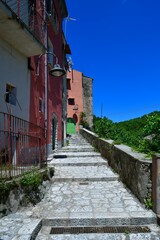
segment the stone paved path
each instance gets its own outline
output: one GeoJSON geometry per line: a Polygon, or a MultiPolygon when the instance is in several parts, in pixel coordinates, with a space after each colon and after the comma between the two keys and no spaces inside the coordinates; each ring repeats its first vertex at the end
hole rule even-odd
{"type": "Polygon", "coordinates": [[[56,154],[49,164],[55,167],[55,175],[44,199],[34,207],[26,209],[22,209],[16,213],[0,219],[0,238],[4,240],[27,240],[32,239],[43,240],[47,239],[54,240],[121,240],[160,240],[160,229],[156,224],[156,215],[150,210],[146,210],[142,204],[131,194],[119,180],[118,175],[113,172],[108,166],[107,161],[102,158],[99,153],[94,152],[94,149],[83,139],[78,135],[73,135],[68,146],[64,148],[56,154]],[[51,227],[79,226],[94,226],[98,227],[105,226],[149,226],[151,233],[142,233],[132,234],[128,232],[124,233],[110,233],[68,234],[50,234],[51,227]]]}

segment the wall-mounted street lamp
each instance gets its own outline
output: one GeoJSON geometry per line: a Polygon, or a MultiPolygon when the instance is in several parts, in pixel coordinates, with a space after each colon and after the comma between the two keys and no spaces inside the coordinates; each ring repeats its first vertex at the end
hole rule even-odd
{"type": "Polygon", "coordinates": [[[73,109],[75,112],[76,114],[78,111],[78,104],[75,104],[73,108],[73,109]]]}
{"type": "Polygon", "coordinates": [[[52,66],[54,67],[50,69],[49,74],[52,76],[58,77],[62,76],[66,74],[66,72],[63,68],[62,69],[58,63],[58,58],[54,53],[50,52],[46,52],[42,54],[38,57],[37,70],[36,75],[39,76],[39,70],[40,60],[43,55],[48,54],[46,55],[50,54],[52,55],[56,58],[56,62],[54,66],[52,66]]]}

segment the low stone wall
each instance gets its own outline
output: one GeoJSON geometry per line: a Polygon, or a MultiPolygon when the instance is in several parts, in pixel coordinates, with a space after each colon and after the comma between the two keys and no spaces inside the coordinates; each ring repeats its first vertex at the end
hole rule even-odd
{"type": "Polygon", "coordinates": [[[41,201],[44,196],[45,192],[49,189],[50,183],[49,179],[50,180],[54,173],[54,168],[49,168],[51,169],[40,170],[41,181],[39,186],[32,186],[34,185],[25,186],[21,184],[21,177],[9,181],[3,182],[1,182],[0,187],[0,218],[7,215],[11,213],[15,213],[18,209],[18,208],[23,206],[24,207],[31,205],[35,205],[37,203],[41,201]]]}
{"type": "Polygon", "coordinates": [[[80,129],[80,133],[94,148],[100,152],[102,156],[108,160],[108,163],[111,168],[119,174],[121,180],[132,192],[142,203],[144,203],[144,199],[151,199],[152,190],[152,186],[151,173],[152,163],[151,159],[146,159],[144,154],[133,152],[131,148],[127,146],[123,145],[114,145],[112,140],[109,140],[99,139],[97,135],[85,129],[80,129]]]}

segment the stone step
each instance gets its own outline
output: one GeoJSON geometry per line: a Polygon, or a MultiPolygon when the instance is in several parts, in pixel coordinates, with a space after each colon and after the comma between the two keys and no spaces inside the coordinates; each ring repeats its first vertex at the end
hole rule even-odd
{"type": "Polygon", "coordinates": [[[65,166],[75,167],[84,166],[82,167],[88,166],[86,167],[91,166],[108,166],[108,163],[106,162],[74,162],[70,161],[72,162],[66,161],[57,161],[58,160],[60,159],[55,159],[54,164],[53,161],[49,162],[51,163],[47,165],[51,166],[55,166],[64,167],[62,166],[66,167],[65,166]]]}
{"type": "Polygon", "coordinates": [[[105,165],[103,166],[108,166],[108,164],[107,160],[102,159],[104,158],[98,157],[90,157],[86,158],[80,157],[76,158],[74,157],[72,158],[55,158],[47,165],[60,166],[101,166],[105,165]]]}
{"type": "Polygon", "coordinates": [[[42,240],[46,239],[55,240],[147,240],[145,239],[152,240],[150,239],[155,240],[155,239],[159,240],[159,236],[158,229],[156,226],[157,225],[149,225],[148,227],[150,228],[151,232],[149,233],[130,233],[126,231],[125,233],[94,233],[84,234],[86,233],[80,234],[56,234],[54,235],[50,234],[51,230],[51,227],[49,226],[43,226],[36,239],[37,240],[42,240]]]}
{"type": "Polygon", "coordinates": [[[83,147],[85,148],[77,147],[71,147],[69,148],[65,147],[67,148],[63,148],[59,151],[64,152],[95,152],[94,149],[95,148],[83,147]]]}
{"type": "Polygon", "coordinates": [[[97,152],[82,152],[84,151],[80,152],[64,152],[59,151],[55,153],[53,157],[54,158],[58,158],[58,156],[61,156],[61,158],[72,157],[96,157],[101,156],[101,154],[97,152]]]}
{"type": "Polygon", "coordinates": [[[69,144],[76,144],[74,143],[85,144],[83,143],[88,144],[90,144],[86,141],[88,140],[82,139],[69,139],[68,143],[69,141],[69,144]]]}
{"type": "Polygon", "coordinates": [[[85,153],[86,152],[91,154],[96,152],[92,149],[82,149],[84,150],[80,149],[76,148],[78,149],[63,149],[59,152],[64,153],[68,153],[66,154],[71,153],[76,153],[78,157],[79,152],[80,153],[85,153]]]}
{"type": "Polygon", "coordinates": [[[35,239],[38,233],[41,229],[42,225],[42,219],[30,218],[30,216],[31,212],[26,210],[26,212],[20,212],[14,213],[0,219],[0,239],[5,240],[24,240],[35,239]]]}
{"type": "MultiPolygon", "coordinates": [[[[22,239],[20,240],[39,239],[56,239],[54,240],[61,239],[67,239],[66,237],[70,237],[69,239],[77,239],[77,237],[81,236],[80,240],[86,239],[90,239],[91,234],[80,234],[76,235],[72,234],[54,235],[50,234],[52,227],[88,227],[95,227],[110,226],[111,221],[109,217],[105,220],[103,217],[103,221],[99,219],[95,220],[96,219],[89,219],[85,218],[80,221],[76,218],[68,220],[63,218],[51,219],[45,218],[47,219],[35,219],[27,216],[20,213],[16,213],[8,216],[0,220],[1,227],[0,228],[0,235],[1,239],[6,240],[10,239],[15,240],[22,239]],[[100,222],[103,222],[107,220],[109,225],[99,225],[100,222]],[[91,223],[98,223],[98,225],[91,225],[91,223]]],[[[151,229],[151,233],[135,235],[131,234],[133,240],[134,239],[139,239],[134,237],[139,236],[141,240],[143,239],[142,236],[146,239],[147,236],[153,235],[154,237],[159,236],[159,228],[154,224],[148,224],[144,218],[146,225],[141,223],[141,227],[146,226],[151,229]]],[[[119,225],[120,222],[124,223],[123,215],[118,222],[115,218],[111,225],[111,227],[122,226],[128,226],[128,224],[119,225]],[[112,225],[112,224],[117,222],[117,225],[112,225]]],[[[102,239],[106,239],[107,234],[95,234],[93,235],[99,238],[94,239],[100,239],[99,237],[103,237],[102,239]]],[[[121,234],[110,234],[110,237],[117,236],[124,236],[121,234]]],[[[130,227],[134,226],[135,227],[140,225],[131,224],[130,227]]],[[[136,222],[136,219],[130,223],[136,222]]],[[[130,234],[124,235],[129,237],[130,234]]],[[[147,222],[155,222],[151,220],[147,222]]],[[[152,238],[158,240],[160,238],[152,238]]],[[[29,216],[31,213],[29,211],[29,216]]],[[[139,224],[139,219],[138,222],[139,224]]]]}
{"type": "Polygon", "coordinates": [[[69,142],[68,146],[72,146],[70,145],[77,146],[81,146],[90,145],[91,147],[91,144],[84,140],[85,141],[79,140],[81,141],[69,141],[69,142]]]}
{"type": "Polygon", "coordinates": [[[114,226],[141,226],[145,225],[156,224],[156,221],[155,216],[145,216],[140,215],[134,216],[127,216],[127,214],[119,213],[105,214],[98,214],[98,216],[93,217],[89,217],[87,218],[85,213],[81,214],[81,218],[80,219],[79,214],[74,213],[76,214],[72,214],[76,217],[68,218],[46,218],[42,220],[42,225],[45,226],[56,227],[54,226],[61,227],[68,227],[83,226],[87,227],[100,226],[105,226],[109,227],[114,226]]]}
{"type": "Polygon", "coordinates": [[[52,185],[46,195],[45,198],[32,209],[32,218],[43,218],[43,225],[48,226],[102,226],[102,225],[106,226],[137,225],[153,224],[156,223],[156,216],[153,212],[148,210],[126,189],[124,187],[122,183],[116,180],[109,182],[86,182],[69,182],[71,183],[65,182],[57,183],[52,185]]]}
{"type": "Polygon", "coordinates": [[[87,144],[90,144],[87,140],[83,138],[84,139],[80,138],[82,139],[69,139],[69,144],[73,144],[71,143],[75,144],[76,143],[80,143],[85,144],[83,143],[87,144]]]}
{"type": "Polygon", "coordinates": [[[102,165],[103,166],[65,166],[61,167],[59,166],[55,166],[55,173],[53,178],[51,179],[55,182],[61,182],[66,181],[70,182],[77,181],[113,181],[118,179],[118,175],[114,173],[113,172],[110,168],[102,165]]]}
{"type": "Polygon", "coordinates": [[[105,181],[103,182],[107,181],[110,182],[108,181],[113,181],[117,180],[117,177],[113,176],[109,176],[111,177],[87,177],[89,178],[85,177],[87,178],[75,177],[77,178],[73,177],[74,178],[68,177],[69,178],[63,177],[59,178],[59,177],[52,178],[52,181],[56,183],[57,182],[61,183],[64,182],[70,183],[73,182],[86,182],[84,183],[89,182],[100,182],[105,181]]]}
{"type": "Polygon", "coordinates": [[[85,143],[76,142],[78,143],[69,143],[68,147],[69,146],[74,146],[72,147],[81,146],[83,147],[88,146],[92,146],[90,144],[83,142],[85,143]]]}

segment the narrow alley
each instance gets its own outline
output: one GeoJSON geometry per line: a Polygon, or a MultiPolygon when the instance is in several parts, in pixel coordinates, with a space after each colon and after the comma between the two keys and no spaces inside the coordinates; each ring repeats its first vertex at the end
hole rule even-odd
{"type": "Polygon", "coordinates": [[[26,208],[20,210],[16,213],[8,215],[0,220],[0,239],[5,240],[16,240],[20,239],[27,240],[32,239],[43,240],[47,239],[56,240],[70,240],[74,239],[83,240],[134,240],[160,240],[160,229],[156,223],[156,216],[151,210],[147,210],[132,194],[121,182],[118,175],[111,170],[107,163],[107,160],[103,159],[100,154],[78,134],[69,138],[69,145],[57,152],[49,163],[49,166],[55,166],[55,174],[50,185],[48,186],[48,190],[43,200],[34,207],[26,208]]]}

